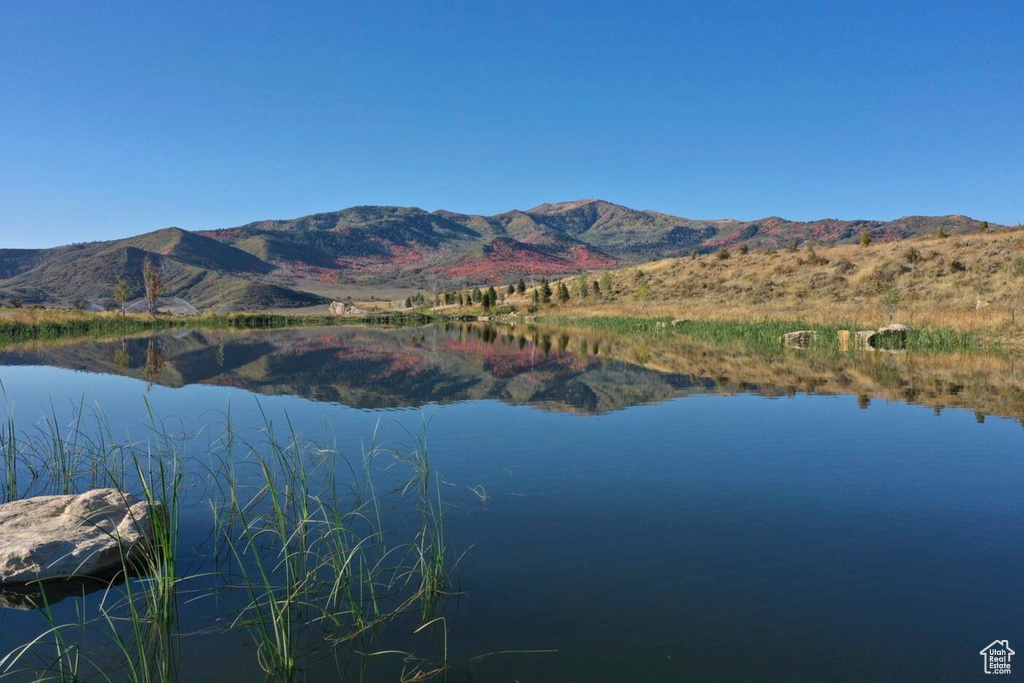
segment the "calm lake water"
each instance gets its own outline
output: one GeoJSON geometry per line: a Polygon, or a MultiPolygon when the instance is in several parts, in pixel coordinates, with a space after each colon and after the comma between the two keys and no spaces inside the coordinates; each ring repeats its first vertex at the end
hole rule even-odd
{"type": "MultiPolygon", "coordinates": [[[[1024,430],[1024,384],[1013,359],[869,354],[820,358],[795,350],[767,354],[709,347],[684,338],[628,339],[583,332],[488,328],[470,325],[395,330],[343,328],[236,333],[190,332],[172,336],[0,350],[3,410],[27,441],[59,429],[140,444],[173,435],[187,468],[178,567],[183,579],[174,631],[180,681],[257,681],[263,677],[250,631],[232,625],[232,599],[208,590],[226,555],[216,547],[209,481],[229,456],[207,457],[227,428],[249,443],[291,430],[341,455],[326,467],[342,482],[373,444],[403,453],[425,442],[435,495],[440,494],[453,594],[438,608],[443,620],[423,629],[420,612],[394,619],[355,651],[310,638],[309,653],[299,653],[299,680],[336,680],[396,681],[446,661],[452,681],[898,680],[957,681],[983,676],[980,650],[997,638],[1024,646],[1024,430]],[[394,649],[408,654],[360,655],[394,649]]],[[[11,650],[50,627],[41,612],[0,608],[0,653],[11,650]]],[[[87,621],[103,606],[104,592],[63,600],[52,609],[57,624],[87,621]]],[[[118,658],[101,629],[77,627],[64,632],[90,659],[118,658]]],[[[386,509],[400,535],[415,536],[418,504],[407,499],[386,509]]],[[[370,478],[394,489],[405,480],[395,456],[382,453],[370,478]]],[[[45,477],[22,471],[19,495],[47,492],[45,477]]],[[[47,651],[26,656],[18,665],[36,670],[46,665],[47,651]]],[[[240,464],[240,478],[256,476],[240,464]]]]}

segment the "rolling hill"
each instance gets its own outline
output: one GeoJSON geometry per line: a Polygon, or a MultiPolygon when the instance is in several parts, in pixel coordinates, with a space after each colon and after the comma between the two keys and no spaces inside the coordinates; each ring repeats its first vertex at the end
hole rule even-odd
{"type": "Polygon", "coordinates": [[[265,220],[233,228],[195,232],[169,228],[125,239],[42,249],[0,249],[0,298],[52,305],[70,305],[78,301],[109,305],[114,282],[122,276],[142,295],[141,266],[147,254],[162,266],[167,295],[181,297],[200,309],[292,308],[325,303],[329,297],[340,298],[353,288],[424,289],[509,281],[521,277],[552,277],[588,270],[607,269],[746,243],[752,248],[778,248],[795,241],[825,245],[855,242],[866,231],[877,241],[892,241],[943,230],[947,235],[979,231],[983,223],[965,216],[907,217],[891,221],[825,219],[812,222],[796,222],[774,217],[754,221],[686,219],[652,211],[641,211],[599,200],[579,200],[484,216],[403,207],[363,206],[287,220],[265,220]]]}

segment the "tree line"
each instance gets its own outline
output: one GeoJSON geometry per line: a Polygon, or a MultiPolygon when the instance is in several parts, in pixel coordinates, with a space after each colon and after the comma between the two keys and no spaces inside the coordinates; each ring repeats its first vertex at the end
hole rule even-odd
{"type": "Polygon", "coordinates": [[[604,273],[597,279],[591,279],[584,273],[572,279],[552,282],[542,277],[539,282],[527,284],[523,277],[506,285],[477,286],[444,291],[430,296],[419,293],[407,297],[404,303],[406,308],[425,306],[439,307],[444,306],[480,306],[487,312],[508,302],[508,298],[517,295],[523,296],[530,292],[528,306],[532,311],[542,306],[568,302],[572,299],[583,301],[590,299],[599,300],[610,300],[614,293],[611,277],[608,273],[604,273]]]}

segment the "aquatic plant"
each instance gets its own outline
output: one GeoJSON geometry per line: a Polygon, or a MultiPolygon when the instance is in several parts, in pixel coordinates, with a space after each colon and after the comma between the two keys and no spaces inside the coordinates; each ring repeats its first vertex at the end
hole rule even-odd
{"type": "Polygon", "coordinates": [[[89,680],[172,681],[178,674],[180,627],[177,607],[181,584],[202,577],[202,585],[188,600],[213,600],[227,610],[224,629],[244,631],[255,646],[259,667],[277,680],[293,679],[305,658],[330,655],[345,661],[339,652],[389,621],[418,607],[423,623],[436,623],[439,600],[447,593],[452,566],[440,514],[443,504],[420,439],[412,452],[372,445],[356,465],[335,450],[301,438],[286,419],[287,439],[281,440],[268,417],[258,439],[248,440],[234,432],[228,417],[223,434],[209,446],[188,450],[194,436],[170,433],[151,411],[146,441],[112,446],[107,437],[77,441],[71,434],[84,428],[81,405],[68,430],[58,429],[55,410],[39,435],[22,442],[6,437],[17,433],[12,420],[2,430],[4,450],[46,472],[34,482],[33,491],[74,491],[96,479],[95,469],[115,468],[99,478],[115,480],[150,504],[153,515],[145,547],[122,557],[121,581],[108,584],[96,612],[74,626],[87,630],[92,641],[108,641],[103,662],[86,659],[65,633],[72,625],[58,623],[0,659],[0,677],[20,679],[28,673],[43,680],[53,671],[58,680],[89,680]],[[180,511],[193,485],[209,502],[215,534],[213,547],[206,550],[216,570],[200,575],[179,575],[180,511]],[[384,453],[397,455],[392,461],[410,464],[416,488],[381,489],[375,480],[383,476],[374,463],[384,453]],[[399,506],[412,491],[420,523],[405,536],[404,525],[385,532],[391,506],[399,506]],[[189,470],[206,472],[196,482],[188,482],[189,470]],[[207,452],[201,464],[193,451],[207,452]]]}

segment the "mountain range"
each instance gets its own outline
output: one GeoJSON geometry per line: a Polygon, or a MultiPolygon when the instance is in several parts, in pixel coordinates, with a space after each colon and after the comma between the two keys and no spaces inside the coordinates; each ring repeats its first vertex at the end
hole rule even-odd
{"type": "Polygon", "coordinates": [[[388,206],[361,206],[288,220],[266,220],[228,229],[196,231],[168,228],[130,238],[41,249],[0,249],[0,297],[25,304],[68,305],[81,302],[110,306],[114,281],[123,277],[142,296],[142,264],[147,255],[161,266],[167,296],[180,297],[199,309],[238,310],[305,307],[359,293],[425,289],[445,290],[467,285],[510,282],[521,277],[556,277],[578,272],[621,267],[652,260],[746,244],[753,248],[780,248],[794,241],[825,245],[854,242],[866,231],[877,241],[890,241],[943,231],[949,235],[978,231],[988,224],[960,215],[931,217],[912,216],[890,221],[824,219],[805,223],[772,217],[754,221],[688,219],[648,210],[637,210],[599,200],[579,200],[486,216],[388,206]]]}

